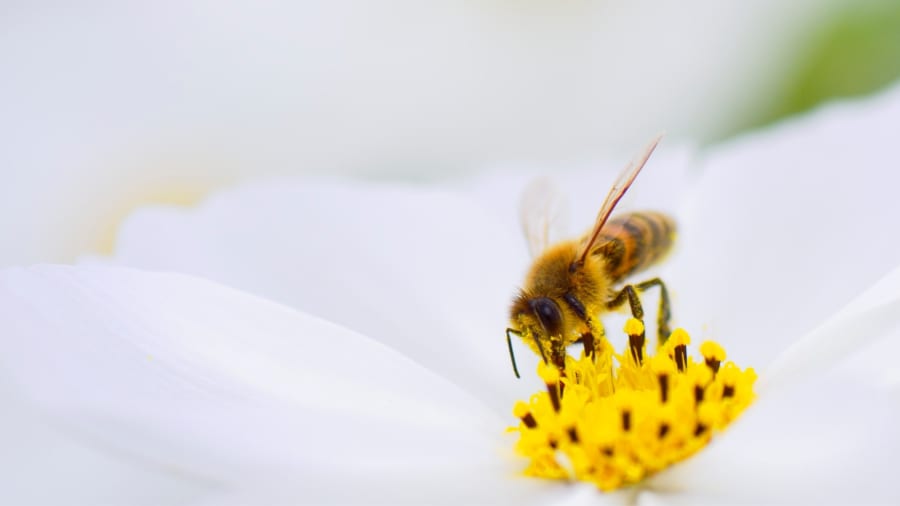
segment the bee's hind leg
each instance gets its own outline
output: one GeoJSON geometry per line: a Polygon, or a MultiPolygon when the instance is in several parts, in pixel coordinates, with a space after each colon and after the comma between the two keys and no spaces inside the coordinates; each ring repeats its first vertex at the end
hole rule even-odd
{"type": "Polygon", "coordinates": [[[660,286],[660,298],[657,322],[658,345],[663,345],[671,333],[669,324],[671,316],[669,296],[665,285],[660,278],[654,278],[634,285],[626,285],[609,301],[607,305],[611,310],[619,307],[627,301],[629,304],[633,317],[643,322],[644,312],[637,291],[643,291],[654,286],[660,286]]]}
{"type": "Polygon", "coordinates": [[[660,278],[654,278],[638,284],[636,287],[640,292],[657,285],[660,289],[660,295],[657,319],[658,339],[659,346],[664,344],[671,334],[670,324],[671,314],[671,307],[668,292],[666,286],[660,278]]]}

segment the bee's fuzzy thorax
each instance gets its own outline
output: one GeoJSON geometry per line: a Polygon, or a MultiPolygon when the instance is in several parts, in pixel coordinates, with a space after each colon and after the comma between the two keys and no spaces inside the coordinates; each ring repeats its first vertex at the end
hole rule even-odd
{"type": "Polygon", "coordinates": [[[573,240],[563,242],[549,248],[536,259],[526,278],[525,285],[514,299],[510,309],[510,325],[521,334],[524,342],[536,352],[540,353],[535,340],[540,340],[547,350],[561,350],[578,339],[587,330],[583,312],[587,309],[593,315],[610,297],[610,284],[603,259],[595,256],[590,256],[576,268],[572,267],[577,260],[579,241],[573,240]],[[560,310],[562,320],[561,331],[558,335],[548,335],[533,311],[532,303],[539,298],[550,298],[560,310]]]}
{"type": "Polygon", "coordinates": [[[572,272],[570,268],[576,260],[577,250],[577,241],[565,241],[549,248],[536,258],[526,278],[525,289],[533,295],[539,294],[556,298],[561,297],[572,288],[572,272]]]}

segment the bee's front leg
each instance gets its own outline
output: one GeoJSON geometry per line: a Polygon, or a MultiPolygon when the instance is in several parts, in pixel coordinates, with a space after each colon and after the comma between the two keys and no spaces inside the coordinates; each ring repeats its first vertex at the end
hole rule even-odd
{"type": "Polygon", "coordinates": [[[585,356],[590,357],[596,357],[601,345],[606,337],[605,329],[602,322],[598,319],[589,317],[585,320],[587,327],[587,331],[583,334],[581,340],[584,347],[585,356]]]}
{"type": "Polygon", "coordinates": [[[561,338],[557,339],[552,339],[551,344],[550,361],[562,372],[565,368],[565,360],[567,355],[565,343],[561,338]]]}
{"type": "Polygon", "coordinates": [[[596,348],[595,342],[596,342],[594,335],[591,330],[587,330],[580,335],[579,339],[575,340],[572,344],[577,344],[579,343],[583,345],[584,356],[588,357],[592,357],[595,352],[596,348]]]}

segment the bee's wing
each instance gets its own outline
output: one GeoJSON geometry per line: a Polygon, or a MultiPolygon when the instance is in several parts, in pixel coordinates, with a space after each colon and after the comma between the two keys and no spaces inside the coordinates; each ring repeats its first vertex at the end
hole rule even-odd
{"type": "Polygon", "coordinates": [[[613,185],[601,207],[590,233],[586,235],[582,242],[578,255],[579,262],[583,262],[595,244],[603,227],[609,218],[616,205],[631,185],[655,149],[663,136],[659,135],[649,143],[637,159],[629,163],[613,185]]]}
{"type": "Polygon", "coordinates": [[[526,187],[522,195],[520,205],[520,219],[531,256],[535,257],[545,250],[552,242],[561,239],[561,234],[565,219],[565,200],[561,191],[547,178],[542,177],[531,181],[526,187]]]}

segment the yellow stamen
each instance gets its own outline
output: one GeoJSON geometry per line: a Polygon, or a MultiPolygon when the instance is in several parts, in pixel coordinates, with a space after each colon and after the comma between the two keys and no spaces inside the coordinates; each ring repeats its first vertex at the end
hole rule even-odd
{"type": "Polygon", "coordinates": [[[664,348],[668,356],[673,359],[679,372],[684,372],[688,364],[687,355],[687,345],[690,344],[690,337],[684,329],[679,328],[672,332],[665,344],[664,348]]]}
{"type": "Polygon", "coordinates": [[[519,433],[516,451],[530,460],[525,475],[550,479],[589,481],[606,491],[632,484],[694,454],[739,416],[753,401],[756,375],[752,368],[741,369],[732,362],[724,363],[725,350],[714,342],[705,342],[700,347],[702,359],[696,360],[688,356],[686,350],[691,338],[683,329],[677,329],[655,355],[648,356],[643,343],[636,350],[634,336],[643,336],[644,328],[639,319],[629,319],[624,328],[630,342],[619,356],[605,339],[598,343],[594,356],[567,357],[564,370],[541,363],[537,372],[548,388],[532,396],[528,402],[517,402],[513,410],[520,423],[513,430],[519,433]]]}
{"type": "Polygon", "coordinates": [[[631,318],[627,320],[624,330],[626,334],[631,335],[637,335],[644,334],[645,329],[642,321],[636,318],[631,318]]]}
{"type": "Polygon", "coordinates": [[[671,334],[666,343],[667,348],[673,348],[677,346],[690,344],[690,337],[684,329],[680,328],[676,328],[671,334]]]}
{"type": "Polygon", "coordinates": [[[700,351],[704,358],[707,366],[711,369],[714,374],[718,372],[721,362],[725,360],[726,354],[724,349],[717,343],[711,341],[707,341],[701,344],[700,351]]]}
{"type": "Polygon", "coordinates": [[[700,352],[704,357],[706,359],[710,359],[722,361],[726,358],[725,350],[719,344],[712,341],[706,341],[700,345],[700,352]]]}
{"type": "Polygon", "coordinates": [[[625,323],[624,330],[628,336],[629,344],[629,348],[631,352],[632,358],[636,364],[640,364],[644,360],[645,352],[645,328],[643,322],[636,318],[631,318],[625,323]]]}
{"type": "Polygon", "coordinates": [[[546,384],[558,384],[560,377],[560,373],[558,368],[547,363],[541,362],[538,366],[538,375],[543,379],[546,384]]]}

